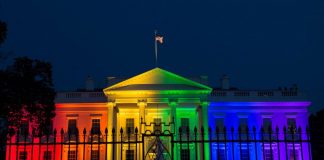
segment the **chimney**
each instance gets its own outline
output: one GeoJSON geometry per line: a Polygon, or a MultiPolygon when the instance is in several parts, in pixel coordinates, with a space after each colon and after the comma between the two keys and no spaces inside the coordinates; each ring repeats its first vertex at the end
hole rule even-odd
{"type": "Polygon", "coordinates": [[[92,77],[90,76],[88,76],[86,80],[86,82],[85,86],[86,84],[85,89],[88,91],[93,91],[94,89],[94,81],[92,77]]]}
{"type": "Polygon", "coordinates": [[[227,75],[223,75],[221,79],[221,89],[225,90],[229,90],[230,89],[229,78],[227,75]]]}

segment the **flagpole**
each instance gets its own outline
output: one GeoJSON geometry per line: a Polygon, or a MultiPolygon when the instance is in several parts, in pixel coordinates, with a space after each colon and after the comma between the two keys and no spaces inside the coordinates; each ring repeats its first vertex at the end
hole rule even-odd
{"type": "Polygon", "coordinates": [[[155,67],[157,67],[158,51],[157,46],[157,42],[156,38],[157,34],[157,30],[155,30],[154,40],[155,42],[155,67]]]}

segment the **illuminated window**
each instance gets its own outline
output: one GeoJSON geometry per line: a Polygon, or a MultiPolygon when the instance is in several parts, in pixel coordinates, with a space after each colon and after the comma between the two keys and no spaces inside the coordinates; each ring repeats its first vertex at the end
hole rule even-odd
{"type": "Polygon", "coordinates": [[[19,152],[19,160],[27,160],[27,152],[26,151],[23,151],[19,152]]]}
{"type": "Polygon", "coordinates": [[[181,123],[182,133],[186,134],[187,133],[187,129],[189,126],[189,118],[181,118],[181,123]]]}
{"type": "Polygon", "coordinates": [[[134,150],[126,150],[126,160],[134,160],[134,150]]]}
{"type": "Polygon", "coordinates": [[[188,149],[182,149],[181,152],[181,160],[190,160],[190,153],[188,149]]]}
{"type": "Polygon", "coordinates": [[[158,130],[162,132],[162,129],[161,118],[154,118],[154,131],[157,131],[158,130]]]}
{"type": "Polygon", "coordinates": [[[50,151],[44,151],[43,154],[43,160],[52,160],[52,152],[50,151]]]}
{"type": "Polygon", "coordinates": [[[273,160],[274,159],[273,154],[271,151],[271,149],[264,149],[264,154],[265,160],[273,160]]]}
{"type": "Polygon", "coordinates": [[[77,130],[77,120],[75,119],[69,119],[68,122],[68,133],[72,134],[76,134],[77,130]]]}
{"type": "Polygon", "coordinates": [[[263,118],[263,123],[264,133],[269,133],[269,127],[270,127],[272,131],[272,119],[270,118],[263,118]]]}
{"type": "Polygon", "coordinates": [[[216,118],[215,121],[216,121],[215,125],[216,123],[215,131],[217,126],[219,128],[219,132],[222,133],[224,132],[224,125],[225,127],[224,123],[224,119],[222,118],[216,118]]]}
{"type": "Polygon", "coordinates": [[[99,160],[99,150],[92,150],[91,155],[91,160],[99,160]]]}
{"type": "Polygon", "coordinates": [[[100,119],[92,119],[92,133],[95,134],[99,134],[100,132],[100,119]]]}
{"type": "Polygon", "coordinates": [[[293,133],[291,132],[296,133],[296,119],[294,118],[288,118],[287,121],[287,126],[288,124],[287,130],[288,128],[288,133],[293,133]]]}
{"type": "Polygon", "coordinates": [[[130,129],[131,132],[129,133],[133,134],[134,132],[134,118],[127,118],[126,121],[126,133],[128,133],[128,129],[130,129]]]}
{"type": "Polygon", "coordinates": [[[248,122],[248,118],[240,118],[239,120],[239,124],[241,129],[241,133],[246,133],[247,132],[248,122]]]}
{"type": "Polygon", "coordinates": [[[76,151],[75,150],[73,151],[68,151],[68,160],[76,160],[76,151]]]}

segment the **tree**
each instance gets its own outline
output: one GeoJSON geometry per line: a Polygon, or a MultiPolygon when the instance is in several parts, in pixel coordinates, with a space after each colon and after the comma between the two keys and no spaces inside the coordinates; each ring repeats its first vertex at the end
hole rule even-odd
{"type": "Polygon", "coordinates": [[[324,146],[324,109],[323,109],[314,114],[313,114],[309,117],[309,121],[311,133],[311,137],[312,151],[313,159],[323,159],[324,157],[324,152],[323,154],[324,146]]]}
{"type": "Polygon", "coordinates": [[[55,97],[55,92],[53,88],[52,77],[52,67],[50,63],[38,60],[34,60],[26,57],[21,57],[15,59],[14,63],[5,69],[0,71],[0,117],[2,117],[8,121],[8,128],[18,129],[24,121],[28,121],[36,131],[47,131],[52,119],[55,115],[55,105],[54,101],[55,97]]]}
{"type": "Polygon", "coordinates": [[[6,23],[5,23],[0,20],[0,46],[3,42],[4,43],[5,40],[7,35],[7,27],[6,23]]]}
{"type": "MultiPolygon", "coordinates": [[[[4,42],[7,36],[7,27],[6,23],[5,23],[0,20],[0,48],[1,46],[4,42]]],[[[5,60],[7,55],[3,54],[5,53],[0,52],[0,63],[4,58],[5,60]]]]}

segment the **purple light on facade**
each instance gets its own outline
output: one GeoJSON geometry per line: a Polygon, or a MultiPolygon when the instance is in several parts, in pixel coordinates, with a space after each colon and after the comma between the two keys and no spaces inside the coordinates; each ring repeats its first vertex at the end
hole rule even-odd
{"type": "Polygon", "coordinates": [[[306,107],[311,105],[311,102],[307,101],[300,101],[296,102],[212,102],[211,101],[210,106],[285,106],[297,106],[306,107]]]}

